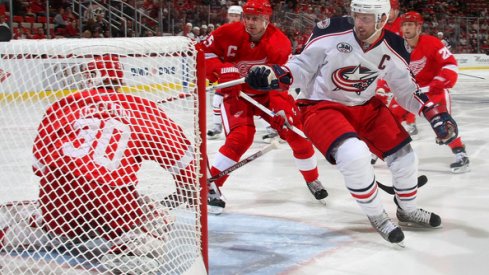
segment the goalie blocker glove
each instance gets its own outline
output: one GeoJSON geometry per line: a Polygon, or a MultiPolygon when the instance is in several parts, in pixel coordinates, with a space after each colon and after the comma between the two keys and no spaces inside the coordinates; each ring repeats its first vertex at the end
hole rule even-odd
{"type": "Polygon", "coordinates": [[[428,103],[422,110],[424,116],[428,120],[436,135],[436,143],[440,145],[448,144],[458,137],[458,128],[456,123],[448,112],[445,106],[440,105],[431,103],[428,103]]]}
{"type": "Polygon", "coordinates": [[[246,79],[246,83],[253,89],[266,91],[279,89],[284,90],[288,90],[289,86],[292,82],[292,77],[288,69],[275,64],[270,66],[263,65],[257,66],[253,66],[250,70],[246,79]]]}

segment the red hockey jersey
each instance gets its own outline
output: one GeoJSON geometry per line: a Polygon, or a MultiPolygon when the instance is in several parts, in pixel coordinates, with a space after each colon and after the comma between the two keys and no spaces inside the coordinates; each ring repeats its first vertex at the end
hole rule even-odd
{"type": "MultiPolygon", "coordinates": [[[[212,82],[217,81],[223,63],[231,63],[239,69],[241,76],[246,76],[250,67],[255,65],[272,64],[279,64],[283,65],[288,59],[291,53],[291,43],[285,34],[272,24],[269,24],[263,36],[259,42],[250,42],[250,35],[246,32],[245,27],[240,21],[234,23],[226,24],[213,31],[206,40],[201,43],[205,52],[206,60],[206,74],[208,79],[212,82]]],[[[243,90],[247,93],[256,93],[246,85],[243,85],[243,90]]]]}
{"type": "Polygon", "coordinates": [[[444,88],[450,88],[454,86],[458,77],[458,65],[456,60],[452,53],[448,50],[438,38],[424,34],[420,34],[418,43],[412,51],[410,57],[410,62],[409,67],[413,73],[418,84],[422,87],[428,86],[435,78],[439,80],[444,84],[444,88]]]}
{"type": "Polygon", "coordinates": [[[112,186],[135,185],[137,181],[136,174],[140,167],[143,159],[156,161],[164,168],[176,175],[191,171],[190,166],[194,158],[192,148],[179,126],[169,119],[161,109],[153,102],[140,97],[103,89],[78,92],[65,97],[51,105],[46,112],[38,129],[38,134],[35,140],[33,150],[35,161],[33,167],[36,175],[43,176],[46,169],[64,171],[82,179],[112,186]]]}

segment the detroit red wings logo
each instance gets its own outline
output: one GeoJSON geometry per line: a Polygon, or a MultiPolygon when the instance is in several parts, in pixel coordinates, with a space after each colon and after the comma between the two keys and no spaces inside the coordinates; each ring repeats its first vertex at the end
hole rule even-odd
{"type": "Polygon", "coordinates": [[[427,59],[424,55],[423,58],[422,58],[418,60],[411,60],[409,64],[409,67],[412,72],[414,75],[418,75],[419,72],[422,71],[426,64],[427,60],[427,59]]]}
{"type": "Polygon", "coordinates": [[[333,72],[332,77],[333,82],[337,88],[345,91],[352,92],[359,94],[363,91],[368,88],[371,83],[375,81],[378,75],[376,71],[371,71],[369,68],[360,65],[356,66],[351,66],[340,68],[333,72]]]}

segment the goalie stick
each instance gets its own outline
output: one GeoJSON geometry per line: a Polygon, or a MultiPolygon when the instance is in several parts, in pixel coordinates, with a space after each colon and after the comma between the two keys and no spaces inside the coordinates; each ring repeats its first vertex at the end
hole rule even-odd
{"type": "MultiPolygon", "coordinates": [[[[393,195],[395,194],[394,188],[391,186],[387,186],[383,184],[378,181],[376,181],[380,189],[381,189],[387,193],[393,195]]],[[[420,175],[417,180],[417,183],[418,189],[426,184],[428,180],[426,176],[424,175],[420,175]]]]}

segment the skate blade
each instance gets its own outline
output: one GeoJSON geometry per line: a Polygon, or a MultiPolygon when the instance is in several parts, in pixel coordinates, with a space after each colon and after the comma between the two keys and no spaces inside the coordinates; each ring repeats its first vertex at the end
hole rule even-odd
{"type": "Polygon", "coordinates": [[[400,221],[398,222],[399,226],[404,227],[415,229],[419,229],[424,230],[424,229],[429,230],[434,229],[438,229],[443,227],[443,223],[436,227],[434,227],[422,224],[411,222],[402,222],[400,221]]]}
{"type": "Polygon", "coordinates": [[[394,243],[397,245],[402,248],[406,248],[405,247],[404,241],[400,241],[402,242],[394,243]]]}
{"type": "Polygon", "coordinates": [[[211,136],[207,136],[207,139],[210,140],[215,140],[220,139],[221,135],[222,134],[218,134],[211,136]]]}
{"type": "Polygon", "coordinates": [[[466,166],[454,168],[451,168],[451,172],[455,174],[459,174],[468,172],[470,171],[470,167],[468,165],[466,166]]]}
{"type": "Polygon", "coordinates": [[[223,213],[224,208],[218,206],[214,206],[208,205],[207,208],[208,213],[211,214],[215,215],[219,215],[223,213]]]}
{"type": "Polygon", "coordinates": [[[321,204],[326,205],[327,205],[327,201],[326,198],[324,198],[319,200],[318,200],[321,204]]]}

